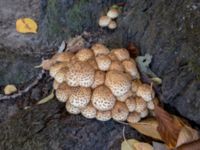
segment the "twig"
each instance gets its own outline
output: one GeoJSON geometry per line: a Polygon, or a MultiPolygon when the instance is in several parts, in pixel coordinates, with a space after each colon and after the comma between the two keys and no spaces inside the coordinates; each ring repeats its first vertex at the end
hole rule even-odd
{"type": "Polygon", "coordinates": [[[30,88],[31,90],[34,86],[38,84],[38,83],[42,78],[45,72],[43,69],[38,75],[36,79],[29,85],[23,90],[19,90],[18,93],[12,95],[0,96],[0,101],[4,100],[13,99],[14,99],[21,96],[29,91],[30,91],[30,88]]]}

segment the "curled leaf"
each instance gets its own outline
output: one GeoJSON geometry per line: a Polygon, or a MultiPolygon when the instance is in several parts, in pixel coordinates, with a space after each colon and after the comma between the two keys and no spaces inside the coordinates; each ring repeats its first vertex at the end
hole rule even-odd
{"type": "Polygon", "coordinates": [[[16,30],[21,33],[37,33],[37,27],[38,29],[37,24],[33,19],[29,18],[21,18],[17,20],[16,23],[16,30]]]}
{"type": "Polygon", "coordinates": [[[5,95],[9,95],[17,91],[17,89],[15,85],[9,84],[10,85],[6,85],[4,89],[4,91],[5,95]]]}

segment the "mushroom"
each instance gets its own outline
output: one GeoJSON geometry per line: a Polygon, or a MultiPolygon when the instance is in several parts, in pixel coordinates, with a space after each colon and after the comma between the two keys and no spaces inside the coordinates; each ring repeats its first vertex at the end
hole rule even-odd
{"type": "Polygon", "coordinates": [[[117,18],[119,15],[119,11],[117,9],[113,8],[111,9],[107,12],[107,16],[113,19],[117,18]]]}
{"type": "Polygon", "coordinates": [[[129,113],[127,120],[129,123],[135,123],[139,122],[141,118],[139,113],[135,112],[130,112],[132,113],[129,113]]]}
{"type": "Polygon", "coordinates": [[[131,75],[133,79],[139,79],[140,77],[136,64],[134,60],[124,60],[122,63],[125,69],[125,71],[131,75]]]}
{"type": "Polygon", "coordinates": [[[136,94],[138,94],[136,95],[142,97],[146,102],[147,100],[147,102],[152,100],[155,96],[155,92],[154,91],[151,87],[151,86],[147,84],[143,84],[139,86],[136,94]]]}
{"type": "Polygon", "coordinates": [[[108,56],[112,61],[117,61],[118,60],[115,54],[113,53],[109,53],[108,56]]]}
{"type": "Polygon", "coordinates": [[[145,109],[141,112],[140,113],[141,118],[145,118],[148,114],[148,109],[147,108],[145,109]]]}
{"type": "Polygon", "coordinates": [[[129,97],[131,98],[126,99],[125,103],[129,111],[130,112],[131,112],[135,111],[136,107],[136,102],[134,98],[133,97],[129,97]]]}
{"type": "Polygon", "coordinates": [[[109,70],[114,70],[122,72],[124,71],[124,68],[120,61],[116,60],[118,61],[112,61],[111,65],[110,66],[109,70]]]}
{"type": "Polygon", "coordinates": [[[135,111],[139,113],[140,113],[145,109],[147,108],[147,103],[144,101],[145,100],[140,97],[136,97],[135,99],[136,105],[135,111]]]}
{"type": "Polygon", "coordinates": [[[58,53],[52,57],[52,60],[55,62],[70,62],[72,57],[74,56],[74,54],[70,52],[61,52],[63,53],[58,53]]]}
{"type": "Polygon", "coordinates": [[[107,27],[109,24],[111,20],[111,18],[107,16],[101,16],[99,20],[99,26],[102,27],[107,27]]]}
{"type": "Polygon", "coordinates": [[[75,114],[76,115],[80,113],[81,111],[79,108],[75,107],[68,102],[67,102],[65,106],[66,110],[71,114],[75,114]]]}
{"type": "Polygon", "coordinates": [[[125,121],[126,120],[129,113],[127,106],[126,107],[125,103],[117,101],[113,109],[112,110],[112,117],[114,120],[121,121],[125,121]]]}
{"type": "Polygon", "coordinates": [[[58,71],[54,77],[55,80],[59,83],[61,83],[65,81],[67,75],[68,67],[64,67],[62,68],[58,71]]]}
{"type": "Polygon", "coordinates": [[[93,78],[95,78],[93,83],[91,87],[94,89],[95,88],[100,85],[104,84],[105,78],[105,72],[101,71],[96,71],[95,73],[95,77],[93,78]]]}
{"type": "Polygon", "coordinates": [[[50,71],[49,72],[51,77],[55,77],[55,76],[59,71],[60,69],[65,67],[68,65],[65,63],[58,63],[54,64],[54,65],[50,67],[50,71]]]}
{"type": "Polygon", "coordinates": [[[104,111],[111,110],[115,104],[116,99],[115,98],[109,88],[104,85],[101,85],[94,89],[93,94],[91,99],[92,101],[93,106],[98,110],[100,111],[104,111]]]}
{"type": "Polygon", "coordinates": [[[90,88],[80,87],[79,87],[76,92],[74,92],[70,95],[69,100],[70,104],[74,106],[79,108],[83,108],[87,106],[87,105],[90,101],[91,97],[91,90],[90,88]]]}
{"type": "Polygon", "coordinates": [[[125,49],[123,48],[120,48],[116,49],[112,49],[112,51],[116,56],[119,61],[123,61],[127,59],[131,59],[130,58],[129,52],[125,49]]]}
{"type": "Polygon", "coordinates": [[[121,96],[128,92],[131,87],[131,83],[126,76],[125,74],[124,76],[124,73],[117,71],[108,71],[106,74],[105,85],[109,87],[113,94],[118,97],[119,96],[121,96]]]}
{"type": "Polygon", "coordinates": [[[86,61],[90,59],[94,56],[93,51],[90,49],[84,48],[82,49],[76,53],[76,57],[77,57],[79,61],[86,61]]]}
{"type": "Polygon", "coordinates": [[[128,91],[128,92],[121,96],[117,97],[117,100],[123,102],[129,97],[131,97],[133,94],[131,90],[128,91]]]}
{"type": "Polygon", "coordinates": [[[96,61],[99,69],[102,71],[107,71],[109,68],[111,64],[111,61],[108,56],[104,55],[100,55],[96,57],[96,61]]]}
{"type": "Polygon", "coordinates": [[[104,45],[99,43],[95,43],[97,44],[94,44],[91,48],[93,51],[95,55],[95,56],[102,55],[106,55],[110,53],[109,49],[104,45]]]}
{"type": "Polygon", "coordinates": [[[56,63],[51,59],[45,59],[47,60],[43,60],[41,64],[42,65],[40,65],[36,67],[41,67],[45,70],[49,70],[51,66],[52,66],[56,63]]]}
{"type": "Polygon", "coordinates": [[[91,103],[89,104],[85,107],[86,108],[81,109],[81,114],[86,118],[91,119],[96,117],[96,112],[97,112],[93,105],[91,103]]]}
{"type": "Polygon", "coordinates": [[[53,89],[57,90],[59,85],[61,84],[54,79],[53,84],[53,89]]]}
{"type": "Polygon", "coordinates": [[[102,121],[107,121],[111,119],[112,115],[111,116],[111,111],[97,111],[96,118],[97,120],[102,121]]]}
{"type": "Polygon", "coordinates": [[[142,84],[140,80],[136,79],[137,80],[133,80],[132,83],[132,92],[135,93],[137,92],[139,86],[142,84]]]}
{"type": "Polygon", "coordinates": [[[64,82],[60,84],[59,85],[56,91],[56,95],[57,99],[61,102],[66,102],[68,99],[71,93],[71,90],[69,86],[64,82]]]}
{"type": "Polygon", "coordinates": [[[117,28],[117,23],[116,22],[112,20],[112,22],[111,20],[108,26],[109,29],[113,30],[117,28]]]}
{"type": "Polygon", "coordinates": [[[95,59],[92,59],[88,60],[88,63],[95,69],[93,70],[98,70],[98,66],[95,59]]]}

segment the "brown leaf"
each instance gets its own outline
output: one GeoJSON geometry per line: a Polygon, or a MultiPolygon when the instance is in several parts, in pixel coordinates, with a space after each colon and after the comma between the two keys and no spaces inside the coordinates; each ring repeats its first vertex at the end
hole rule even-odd
{"type": "Polygon", "coordinates": [[[128,43],[127,49],[129,52],[132,58],[136,58],[139,54],[139,49],[136,45],[132,43],[128,43]]]}
{"type": "Polygon", "coordinates": [[[138,141],[134,139],[130,139],[128,140],[124,140],[121,145],[121,150],[153,150],[153,148],[150,144],[138,141]]]}
{"type": "Polygon", "coordinates": [[[156,119],[154,118],[150,118],[146,119],[137,123],[131,124],[129,125],[134,128],[139,132],[147,136],[149,136],[153,138],[158,140],[162,140],[162,139],[158,131],[157,132],[158,123],[156,119]]]}
{"type": "Polygon", "coordinates": [[[177,140],[180,132],[183,127],[184,127],[185,123],[179,118],[170,114],[157,105],[155,105],[155,115],[157,119],[158,123],[158,127],[157,129],[160,134],[160,135],[165,143],[167,144],[169,148],[175,148],[176,146],[177,140]]]}
{"type": "Polygon", "coordinates": [[[176,150],[199,150],[200,148],[200,139],[186,144],[184,144],[179,147],[178,146],[176,150]]]}

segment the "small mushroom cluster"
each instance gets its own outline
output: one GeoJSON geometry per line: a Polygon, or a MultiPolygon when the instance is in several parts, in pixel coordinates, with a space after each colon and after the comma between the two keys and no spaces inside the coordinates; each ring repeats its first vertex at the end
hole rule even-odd
{"type": "Polygon", "coordinates": [[[129,52],[125,48],[120,48],[109,50],[105,45],[98,43],[89,48],[80,49],[77,53],[65,52],[59,53],[53,56],[51,59],[43,61],[42,65],[44,69],[49,70],[50,74],[54,79],[53,87],[56,91],[56,97],[61,102],[66,103],[66,110],[72,114],[77,114],[81,113],[85,118],[95,118],[101,121],[106,121],[112,118],[117,121],[127,121],[131,123],[135,123],[148,115],[149,111],[154,109],[154,105],[153,101],[155,94],[150,85],[142,83],[140,80],[140,76],[134,59],[130,58],[129,52]]]}
{"type": "Polygon", "coordinates": [[[99,26],[102,27],[107,27],[112,30],[115,30],[113,29],[117,28],[117,24],[115,20],[119,15],[119,10],[115,8],[111,8],[107,13],[107,15],[105,16],[101,16],[99,20],[99,26]]]}

